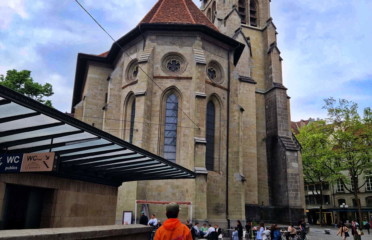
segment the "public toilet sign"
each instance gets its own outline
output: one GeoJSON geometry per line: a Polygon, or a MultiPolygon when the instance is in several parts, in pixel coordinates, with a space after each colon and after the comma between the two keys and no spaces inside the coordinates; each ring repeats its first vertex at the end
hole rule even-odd
{"type": "Polygon", "coordinates": [[[0,173],[15,173],[20,172],[20,170],[23,158],[23,154],[1,154],[0,157],[0,173]]]}
{"type": "Polygon", "coordinates": [[[46,153],[38,153],[16,154],[4,154],[0,155],[0,173],[8,173],[29,172],[50,172],[56,169],[56,160],[55,162],[56,157],[54,152],[50,152],[46,153]]]}

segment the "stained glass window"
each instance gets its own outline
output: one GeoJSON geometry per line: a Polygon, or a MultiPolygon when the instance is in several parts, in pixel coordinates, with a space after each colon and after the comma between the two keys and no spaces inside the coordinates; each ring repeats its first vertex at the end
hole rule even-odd
{"type": "Polygon", "coordinates": [[[132,143],[133,143],[134,126],[135,114],[135,112],[136,100],[134,99],[131,106],[130,124],[130,131],[129,142],[132,143]]]}
{"type": "Polygon", "coordinates": [[[209,101],[207,105],[206,134],[206,142],[207,140],[206,149],[206,166],[207,170],[213,171],[214,169],[214,161],[215,141],[215,107],[213,102],[209,101]]]}
{"type": "Polygon", "coordinates": [[[164,158],[170,161],[176,162],[177,138],[177,134],[178,112],[178,99],[176,95],[175,94],[171,94],[171,95],[167,97],[166,102],[165,116],[164,139],[164,158]]]}

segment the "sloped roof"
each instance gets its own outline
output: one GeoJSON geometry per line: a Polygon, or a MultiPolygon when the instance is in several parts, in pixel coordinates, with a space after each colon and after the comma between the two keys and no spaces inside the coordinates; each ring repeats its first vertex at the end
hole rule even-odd
{"type": "Polygon", "coordinates": [[[58,156],[56,170],[48,173],[54,176],[113,186],[120,186],[122,182],[146,180],[177,179],[188,179],[195,178],[194,172],[179,165],[138,147],[56,110],[48,107],[8,88],[0,85],[0,166],[3,165],[0,170],[4,170],[5,161],[1,161],[1,154],[8,154],[42,153],[53,152],[58,156]]]}
{"type": "Polygon", "coordinates": [[[214,30],[219,31],[210,21],[199,9],[193,2],[192,0],[159,0],[154,6],[142,20],[139,24],[146,23],[184,24],[206,25],[214,30]]]}

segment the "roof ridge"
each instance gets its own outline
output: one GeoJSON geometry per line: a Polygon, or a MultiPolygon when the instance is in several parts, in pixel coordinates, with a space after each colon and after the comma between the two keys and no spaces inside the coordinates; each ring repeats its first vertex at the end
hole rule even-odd
{"type": "Polygon", "coordinates": [[[155,17],[156,15],[157,17],[157,15],[165,1],[166,0],[160,0],[158,1],[162,1],[161,2],[158,8],[155,13],[154,13],[152,17],[149,21],[150,24],[152,21],[155,17]]]}
{"type": "Polygon", "coordinates": [[[183,2],[185,6],[189,16],[190,16],[191,20],[195,25],[196,23],[196,22],[192,15],[188,6],[186,2],[186,0],[182,0],[182,2],[183,2]]]}

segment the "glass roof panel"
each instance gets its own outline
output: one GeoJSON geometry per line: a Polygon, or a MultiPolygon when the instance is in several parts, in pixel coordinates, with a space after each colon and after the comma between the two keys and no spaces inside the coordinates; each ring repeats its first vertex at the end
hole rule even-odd
{"type": "Polygon", "coordinates": [[[27,108],[15,103],[11,102],[10,104],[0,105],[0,114],[1,118],[4,118],[14,116],[31,113],[34,113],[35,111],[31,109],[27,108]]]}
{"type": "Polygon", "coordinates": [[[95,135],[85,132],[84,133],[76,134],[63,137],[57,138],[55,138],[53,142],[56,143],[66,142],[73,141],[82,140],[96,137],[95,135]]]}
{"type": "MultiPolygon", "coordinates": [[[[150,162],[148,161],[153,159],[149,158],[141,158],[143,159],[129,160],[124,160],[126,164],[129,164],[138,162],[139,164],[144,163],[155,163],[159,161],[154,161],[150,162]]],[[[115,157],[117,158],[112,158],[98,161],[94,161],[94,163],[103,163],[103,164],[108,161],[112,161],[119,160],[123,159],[123,157],[115,157]]],[[[86,162],[82,163],[77,165],[87,165],[93,163],[91,162],[86,162]]]]}
{"type": "MultiPolygon", "coordinates": [[[[135,171],[143,169],[145,169],[145,170],[149,168],[163,168],[167,167],[162,164],[155,165],[151,166],[146,165],[148,164],[143,164],[142,166],[131,169],[129,170],[131,171],[135,171]]],[[[120,171],[121,168],[125,168],[121,171],[128,171],[128,169],[124,169],[127,167],[124,165],[120,166],[118,166],[105,169],[108,170],[116,170],[120,171]]],[[[144,173],[143,171],[142,173],[144,173]]]]}
{"type": "MultiPolygon", "coordinates": [[[[115,155],[129,153],[134,152],[130,150],[121,150],[123,151],[118,151],[110,153],[102,154],[97,154],[93,156],[95,157],[109,157],[113,155],[115,155]]],[[[86,157],[78,158],[70,160],[63,161],[66,162],[72,162],[74,161],[87,159],[92,158],[92,156],[88,156],[86,157]]]]}
{"type": "Polygon", "coordinates": [[[0,124],[0,131],[3,131],[15,129],[30,127],[38,126],[48,124],[61,122],[59,121],[54,119],[46,116],[44,115],[37,115],[39,116],[35,116],[27,118],[17,120],[0,124]]]}
{"type": "Polygon", "coordinates": [[[94,140],[83,142],[78,141],[62,147],[53,148],[54,153],[56,151],[70,150],[75,149],[76,149],[93,146],[98,146],[111,143],[111,142],[108,141],[103,139],[97,139],[95,140],[94,140]]]}
{"type": "Polygon", "coordinates": [[[64,125],[60,126],[42,129],[34,131],[20,133],[7,136],[3,137],[0,137],[0,142],[5,142],[17,140],[30,138],[37,137],[46,136],[54,134],[58,134],[68,132],[76,131],[80,130],[76,128],[69,125],[64,125]]]}
{"type": "Polygon", "coordinates": [[[97,146],[96,148],[82,151],[79,151],[71,153],[66,154],[62,154],[60,155],[64,157],[68,156],[80,154],[90,153],[94,152],[103,151],[119,149],[121,149],[123,148],[117,145],[110,145],[112,146],[101,147],[97,146]]]}
{"type": "MultiPolygon", "coordinates": [[[[133,166],[141,165],[145,164],[149,164],[156,163],[159,161],[155,161],[150,158],[140,158],[142,159],[130,160],[122,160],[126,162],[124,163],[127,164],[138,163],[136,164],[131,165],[133,166]]],[[[103,164],[109,160],[104,159],[106,160],[96,161],[94,161],[94,163],[101,163],[103,164]]],[[[87,162],[85,163],[78,164],[79,166],[82,165],[88,165],[92,163],[93,162],[87,162]]],[[[123,158],[117,158],[115,159],[111,159],[111,161],[119,160],[123,158]]]]}
{"type": "MultiPolygon", "coordinates": [[[[127,164],[127,160],[126,162],[124,158],[119,158],[118,160],[118,161],[105,164],[108,160],[107,161],[103,161],[101,162],[103,163],[98,166],[95,167],[109,167],[114,166],[112,167],[123,164],[127,164]],[[119,160],[120,159],[122,159],[122,161],[119,160]]],[[[147,160],[145,159],[150,160],[152,160],[144,156],[139,155],[138,157],[142,157],[141,158],[137,160],[143,160],[141,161],[147,160]]],[[[142,164],[142,165],[146,165],[148,163],[145,161],[146,163],[146,164],[142,164]]]]}
{"type": "Polygon", "coordinates": [[[14,146],[8,148],[8,150],[13,150],[27,148],[39,146],[46,145],[51,143],[50,139],[47,140],[39,141],[38,141],[25,144],[18,145],[14,146]]]}

